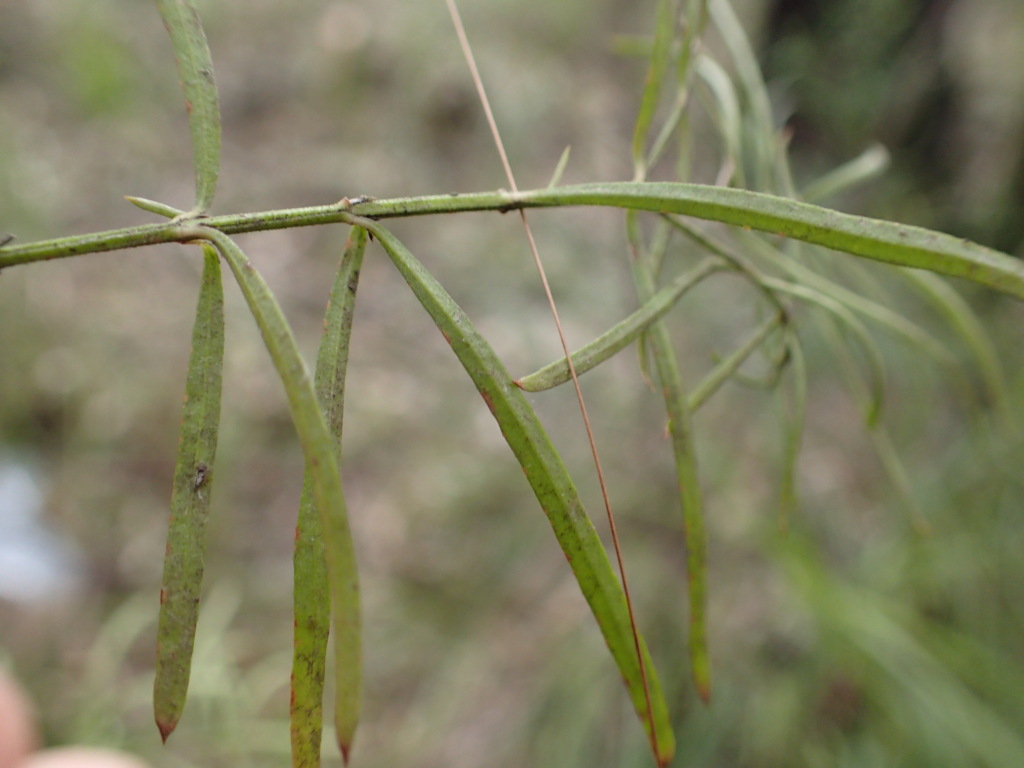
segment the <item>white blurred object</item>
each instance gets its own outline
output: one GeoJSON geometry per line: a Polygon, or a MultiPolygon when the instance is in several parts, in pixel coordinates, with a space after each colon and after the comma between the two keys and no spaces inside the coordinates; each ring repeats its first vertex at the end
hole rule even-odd
{"type": "Polygon", "coordinates": [[[41,519],[43,495],[33,473],[25,465],[0,459],[0,599],[25,604],[38,603],[65,595],[79,583],[81,571],[81,556],[74,546],[46,530],[41,519]]]}

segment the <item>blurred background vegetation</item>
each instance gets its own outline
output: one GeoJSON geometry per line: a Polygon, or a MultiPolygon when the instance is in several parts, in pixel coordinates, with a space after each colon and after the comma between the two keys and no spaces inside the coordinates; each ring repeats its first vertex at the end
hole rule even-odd
{"type": "MultiPolygon", "coordinates": [[[[1009,415],[993,416],[981,396],[907,346],[889,341],[886,422],[909,474],[910,490],[933,532],[916,533],[822,341],[808,334],[811,396],[799,475],[801,511],[780,534],[777,499],[782,438],[773,394],[731,383],[696,418],[710,527],[711,645],[716,687],[711,707],[700,706],[688,682],[683,542],[663,413],[628,352],[583,379],[623,534],[640,616],[678,721],[679,766],[1021,766],[1024,762],[1024,445],[1024,310],[1012,301],[957,283],[991,332],[1009,379],[1009,415]]],[[[291,541],[303,467],[279,385],[239,296],[229,287],[225,397],[207,581],[188,708],[166,749],[151,721],[152,650],[170,483],[200,262],[190,250],[169,246],[8,269],[0,278],[0,479],[10,522],[38,504],[44,529],[5,522],[0,619],[3,657],[38,699],[47,741],[101,743],[137,751],[158,766],[271,766],[287,762],[291,541]],[[26,587],[26,551],[49,566],[26,587]]],[[[493,423],[439,335],[378,252],[364,266],[350,365],[344,472],[366,600],[367,689],[357,766],[648,766],[639,725],[550,531],[493,423]]],[[[1015,0],[749,0],[735,3],[761,56],[779,126],[787,125],[798,187],[880,141],[894,158],[888,174],[831,202],[842,209],[921,224],[1022,254],[1024,155],[1024,6],[1015,0]]],[[[218,212],[328,203],[346,195],[394,196],[501,187],[504,182],[442,2],[201,2],[222,96],[226,148],[218,212]]],[[[193,190],[187,131],[169,45],[152,4],[130,0],[0,0],[0,229],[26,241],[147,221],[120,198],[127,193],[187,207],[193,190]]],[[[573,145],[565,182],[631,177],[629,144],[645,68],[628,41],[651,33],[653,2],[503,0],[462,9],[521,187],[545,185],[565,145],[573,145]]],[[[399,223],[395,229],[463,304],[518,376],[556,357],[557,342],[516,219],[475,215],[399,223]]],[[[634,307],[620,215],[560,210],[533,217],[571,343],[586,342],[634,307]]],[[[310,356],[345,232],[328,227],[248,235],[240,243],[268,278],[310,356]]],[[[743,335],[743,294],[726,282],[686,299],[671,324],[692,382],[743,335]]],[[[533,397],[591,506],[600,507],[571,393],[560,390],[533,397]]],[[[895,285],[892,306],[941,328],[895,285]]],[[[712,181],[713,161],[696,159],[696,181],[712,181]]]]}

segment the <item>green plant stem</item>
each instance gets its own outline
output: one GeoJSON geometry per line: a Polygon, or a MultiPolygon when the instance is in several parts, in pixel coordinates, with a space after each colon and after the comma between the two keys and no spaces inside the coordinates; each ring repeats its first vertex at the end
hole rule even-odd
{"type": "MultiPolygon", "coordinates": [[[[350,213],[373,219],[491,210],[503,212],[524,208],[578,206],[603,206],[686,215],[790,237],[891,264],[924,269],[970,280],[1024,300],[1024,264],[1013,257],[953,236],[908,225],[850,215],[785,198],[731,188],[683,183],[614,182],[568,186],[512,193],[504,191],[373,200],[351,204],[346,198],[333,205],[204,218],[202,224],[229,234],[340,222],[350,213]]],[[[0,269],[22,263],[187,239],[186,220],[37,242],[0,249],[0,269]]]]}

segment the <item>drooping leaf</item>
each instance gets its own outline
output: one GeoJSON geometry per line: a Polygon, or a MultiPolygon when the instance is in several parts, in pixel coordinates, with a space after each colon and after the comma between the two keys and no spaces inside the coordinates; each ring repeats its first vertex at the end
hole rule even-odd
{"type": "Polygon", "coordinates": [[[988,334],[983,328],[977,316],[964,298],[938,276],[926,272],[907,270],[904,273],[958,336],[962,339],[975,361],[974,369],[978,374],[985,388],[987,398],[1004,424],[1008,425],[1013,422],[1009,415],[1005,379],[999,356],[988,334]]]}
{"type": "Polygon", "coordinates": [[[707,55],[697,56],[695,70],[707,93],[708,108],[721,141],[723,154],[722,165],[719,176],[727,179],[738,185],[743,185],[746,180],[746,163],[743,154],[743,129],[740,99],[730,76],[719,62],[707,55]]]}
{"type": "MultiPolygon", "coordinates": [[[[948,366],[956,363],[945,344],[929,332],[894,309],[846,287],[803,264],[791,254],[785,253],[769,244],[764,237],[744,232],[739,241],[741,246],[787,273],[794,282],[812,288],[892,334],[903,338],[906,342],[931,356],[937,362],[948,366]]],[[[697,237],[705,243],[714,242],[711,238],[697,237]]],[[[860,266],[849,264],[845,266],[860,266]]]]}
{"type": "Polygon", "coordinates": [[[556,535],[627,686],[631,699],[652,744],[659,745],[655,757],[660,765],[667,765],[674,753],[675,743],[666,705],[654,667],[642,639],[641,644],[653,710],[649,713],[624,594],[601,542],[581,502],[573,482],[531,406],[511,378],[500,359],[448,293],[389,231],[372,221],[352,217],[352,222],[365,227],[378,239],[454,351],[486,403],[521,466],[556,535]]]}
{"type": "Polygon", "coordinates": [[[177,724],[184,706],[188,687],[204,567],[206,532],[218,435],[224,343],[223,292],[218,253],[205,245],[202,283],[193,334],[171,504],[171,510],[160,600],[154,704],[155,721],[165,742],[177,724]]]}
{"type": "MultiPolygon", "coordinates": [[[[684,386],[674,347],[665,324],[659,320],[649,327],[646,334],[647,346],[657,380],[657,388],[664,400],[678,483],[686,546],[687,581],[689,604],[689,648],[691,675],[698,694],[706,703],[711,698],[711,673],[707,639],[707,538],[704,520],[703,496],[701,492],[688,396],[684,386]]],[[[634,254],[633,271],[638,298],[644,303],[657,293],[650,258],[642,242],[634,213],[627,214],[627,229],[634,254]]]]}
{"type": "Polygon", "coordinates": [[[212,59],[200,18],[193,0],[156,0],[158,9],[169,34],[177,63],[179,78],[185,100],[193,147],[193,157],[196,179],[196,200],[192,213],[203,214],[209,209],[215,194],[220,164],[221,138],[221,125],[217,90],[214,79],[212,59]]]}
{"type": "MultiPolygon", "coordinates": [[[[864,353],[867,369],[866,395],[863,399],[865,421],[868,426],[876,424],[882,412],[885,390],[885,364],[883,355],[872,337],[858,317],[843,304],[815,289],[798,283],[763,277],[762,284],[774,291],[789,294],[813,304],[829,312],[831,317],[835,320],[858,341],[864,353]]],[[[842,339],[836,338],[833,349],[842,348],[845,353],[847,346],[842,339]]]]}
{"type": "MultiPolygon", "coordinates": [[[[930,533],[931,527],[923,510],[915,497],[910,479],[903,462],[890,437],[884,421],[877,419],[867,422],[868,434],[877,457],[906,511],[910,521],[919,534],[930,533]]],[[[841,367],[842,382],[853,398],[863,408],[870,411],[871,384],[865,381],[865,374],[853,359],[850,347],[840,336],[837,324],[822,325],[828,345],[841,367]]]]}
{"type": "Polygon", "coordinates": [[[318,402],[312,379],[298,349],[292,332],[268,286],[238,246],[226,235],[209,227],[197,226],[193,231],[195,239],[211,239],[228,263],[260,331],[284,387],[311,480],[314,502],[319,514],[328,579],[334,638],[335,675],[335,707],[334,720],[340,752],[347,763],[358,722],[361,684],[361,653],[359,592],[354,547],[349,526],[334,442],[318,402]]]}
{"type": "MultiPolygon", "coordinates": [[[[330,621],[329,587],[320,514],[315,502],[311,474],[307,471],[304,481],[297,526],[294,556],[294,649],[291,684],[291,735],[293,768],[311,768],[320,765],[325,669],[330,621]]],[[[324,332],[319,351],[314,382],[321,409],[325,414],[336,452],[340,458],[345,381],[356,289],[366,242],[366,230],[353,227],[333,285],[324,322],[324,332]]]]}

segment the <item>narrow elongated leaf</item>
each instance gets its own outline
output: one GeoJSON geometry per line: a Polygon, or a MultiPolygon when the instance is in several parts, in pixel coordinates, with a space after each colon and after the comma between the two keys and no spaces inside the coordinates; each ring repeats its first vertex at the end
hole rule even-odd
{"type": "Polygon", "coordinates": [[[568,163],[571,151],[571,146],[567,146],[563,151],[555,167],[548,185],[550,187],[555,187],[561,180],[563,174],[568,163]]]}
{"type": "Polygon", "coordinates": [[[160,202],[134,196],[125,196],[126,200],[137,207],[148,212],[169,218],[173,218],[185,214],[185,212],[160,202]]]}
{"type": "MultiPolygon", "coordinates": [[[[690,614],[689,621],[689,648],[691,672],[696,690],[704,702],[710,701],[711,692],[711,673],[707,642],[707,539],[697,461],[688,398],[682,379],[673,344],[664,321],[657,321],[647,330],[646,339],[666,410],[682,510],[686,547],[687,582],[690,614]]],[[[656,293],[655,279],[636,224],[636,216],[631,212],[627,217],[627,229],[634,253],[633,272],[638,298],[645,302],[656,293]]]]}
{"type": "Polygon", "coordinates": [[[655,35],[638,116],[634,129],[633,146],[634,165],[638,167],[638,178],[643,176],[647,141],[647,134],[653,121],[661,96],[663,81],[671,63],[672,43],[675,33],[675,21],[678,3],[674,0],[660,0],[657,5],[655,35]]]}
{"type": "MultiPolygon", "coordinates": [[[[867,422],[868,434],[880,463],[907,511],[910,521],[917,531],[922,534],[930,533],[931,527],[914,494],[908,473],[883,421],[876,420],[867,422]]],[[[854,400],[864,408],[870,409],[870,384],[864,381],[863,373],[854,360],[849,347],[839,336],[839,330],[834,323],[823,327],[829,345],[843,370],[842,381],[854,400]]]]}
{"type": "MultiPolygon", "coordinates": [[[[697,47],[694,43],[705,25],[706,11],[704,0],[688,3],[682,26],[682,34],[676,36],[675,92],[675,97],[668,115],[663,122],[657,136],[649,148],[642,167],[637,164],[636,146],[634,146],[634,167],[637,178],[646,178],[646,171],[655,166],[670,143],[671,138],[676,135],[679,154],[676,163],[677,178],[689,178],[691,165],[690,116],[689,106],[691,95],[690,85],[692,59],[697,47]]],[[[638,119],[634,131],[641,129],[642,114],[638,114],[638,119]]],[[[651,67],[654,62],[652,53],[651,67]]]]}
{"type": "MultiPolygon", "coordinates": [[[[312,474],[306,471],[298,518],[294,556],[294,651],[291,684],[291,735],[293,768],[312,768],[320,764],[325,668],[330,622],[330,594],[320,515],[314,499],[312,474]]],[[[324,332],[319,351],[314,382],[321,409],[326,414],[336,453],[340,457],[345,381],[356,289],[366,242],[366,230],[353,227],[332,289],[324,322],[324,332]]]]}
{"type": "Polygon", "coordinates": [[[945,320],[953,331],[959,335],[975,359],[975,368],[984,384],[987,396],[1005,425],[1011,424],[1013,420],[1009,416],[1005,380],[999,356],[989,336],[983,328],[980,321],[966,301],[944,281],[935,275],[925,272],[906,270],[905,274],[926,298],[931,302],[935,309],[945,320]]]}
{"type": "MultiPolygon", "coordinates": [[[[659,291],[634,312],[597,338],[572,354],[573,364],[578,375],[585,373],[611,357],[637,339],[651,324],[665,315],[686,292],[704,278],[723,267],[709,258],[675,279],[667,286],[659,291]]],[[[516,380],[516,385],[527,391],[535,392],[552,388],[570,380],[569,364],[562,358],[533,373],[516,380]]]]}
{"type": "Polygon", "coordinates": [[[724,155],[722,163],[727,172],[718,174],[739,185],[746,184],[746,164],[743,155],[743,127],[740,100],[730,76],[719,62],[707,55],[697,56],[695,70],[705,87],[707,94],[708,109],[719,133],[724,155]]]}
{"type": "Polygon", "coordinates": [[[688,407],[691,412],[696,412],[739,368],[748,357],[767,339],[771,332],[783,322],[783,316],[776,315],[767,318],[750,334],[743,344],[716,365],[690,394],[688,398],[688,407]]]}
{"type": "Polygon", "coordinates": [[[192,213],[203,214],[208,210],[214,198],[220,165],[221,129],[218,95],[214,79],[212,59],[203,28],[193,0],[156,0],[158,9],[169,34],[177,63],[180,82],[184,94],[193,147],[193,154],[196,179],[196,200],[192,213]]]}
{"type": "Polygon", "coordinates": [[[726,0],[708,0],[708,8],[712,24],[717,30],[732,60],[737,89],[744,104],[741,159],[748,171],[746,186],[763,191],[783,194],[789,197],[795,196],[787,160],[774,122],[771,102],[761,69],[752,45],[730,2],[726,0]]]}
{"type": "Polygon", "coordinates": [[[529,403],[516,386],[498,356],[447,292],[390,232],[371,221],[352,217],[351,222],[366,227],[381,243],[429,315],[445,337],[479,391],[520,464],[555,533],[628,688],[634,706],[650,737],[655,733],[660,752],[655,755],[659,765],[666,765],[674,754],[674,740],[666,704],[645,644],[640,640],[654,712],[648,710],[624,594],[597,533],[587,515],[570,476],[529,403]]]}
{"type": "Polygon", "coordinates": [[[176,726],[183,710],[188,687],[204,565],[207,523],[218,434],[224,342],[223,293],[218,253],[205,245],[202,283],[194,327],[171,503],[171,511],[160,599],[161,603],[158,624],[156,674],[154,686],[154,713],[157,726],[165,741],[176,726]]]}
{"type": "MultiPolygon", "coordinates": [[[[876,424],[882,410],[885,391],[885,368],[884,357],[868,331],[863,324],[846,306],[814,288],[772,278],[763,278],[762,283],[772,290],[790,294],[796,297],[814,304],[830,312],[833,318],[840,322],[843,328],[851,332],[861,345],[868,365],[868,394],[865,400],[865,421],[870,426],[876,424]]],[[[840,346],[845,346],[837,338],[836,343],[840,346]]]]}
{"type": "Polygon", "coordinates": [[[818,178],[804,188],[799,197],[809,202],[818,202],[837,195],[851,188],[882,175],[890,166],[890,154],[884,146],[876,143],[871,145],[858,156],[818,178]]]}
{"type": "MultiPolygon", "coordinates": [[[[740,241],[743,246],[777,266],[791,276],[794,282],[813,288],[888,331],[903,338],[912,345],[927,353],[936,361],[944,365],[955,365],[956,361],[943,342],[917,324],[885,305],[847,288],[804,265],[790,254],[783,253],[760,237],[745,232],[740,241]]],[[[942,279],[932,275],[937,281],[942,279]]]]}
{"type": "Polygon", "coordinates": [[[782,468],[779,495],[779,527],[782,532],[787,530],[790,517],[799,507],[796,472],[800,450],[802,445],[807,408],[807,372],[803,348],[794,329],[787,329],[788,358],[790,365],[789,388],[780,388],[780,396],[784,435],[782,468]]]}
{"type": "Polygon", "coordinates": [[[189,231],[195,239],[210,239],[227,261],[258,326],[285,390],[312,483],[314,501],[320,518],[329,586],[335,654],[335,724],[338,742],[343,758],[347,762],[358,721],[361,683],[361,652],[358,578],[353,543],[349,526],[334,443],[319,405],[311,377],[298,349],[292,332],[268,286],[238,246],[222,232],[201,226],[189,231]]]}

